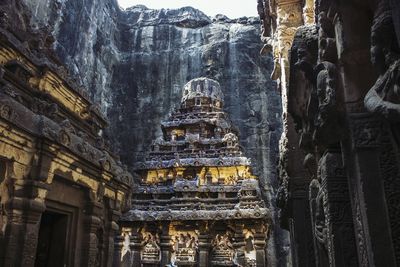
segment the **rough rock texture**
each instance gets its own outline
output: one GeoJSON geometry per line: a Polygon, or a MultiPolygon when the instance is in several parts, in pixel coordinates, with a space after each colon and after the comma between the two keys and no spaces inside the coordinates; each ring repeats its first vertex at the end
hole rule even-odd
{"type": "MultiPolygon", "coordinates": [[[[278,141],[281,131],[281,112],[280,99],[274,84],[269,78],[273,65],[271,57],[260,57],[259,22],[257,18],[243,18],[232,20],[221,14],[212,19],[200,11],[189,7],[173,10],[150,10],[143,6],[137,6],[124,11],[120,10],[115,0],[22,0],[32,13],[32,26],[39,27],[46,24],[50,26],[55,37],[57,54],[78,77],[89,90],[94,101],[99,103],[111,122],[110,134],[117,143],[122,161],[131,166],[147,151],[151,141],[161,134],[158,126],[161,120],[180,102],[181,88],[188,81],[199,76],[207,76],[220,82],[225,96],[225,108],[241,132],[240,143],[245,149],[247,156],[253,159],[255,174],[259,175],[267,199],[271,200],[276,182],[276,164],[278,152],[278,141]]],[[[274,245],[270,243],[270,263],[274,263],[280,252],[274,252],[274,245]]]]}

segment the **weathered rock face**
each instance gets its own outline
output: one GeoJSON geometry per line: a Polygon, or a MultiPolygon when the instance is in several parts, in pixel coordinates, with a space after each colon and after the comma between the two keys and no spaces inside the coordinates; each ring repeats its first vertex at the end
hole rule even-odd
{"type": "Polygon", "coordinates": [[[181,89],[186,82],[196,77],[205,76],[219,81],[225,96],[225,109],[229,114],[234,124],[240,128],[240,142],[255,165],[255,174],[259,176],[267,199],[271,199],[274,190],[267,188],[269,184],[275,185],[275,173],[279,137],[281,132],[281,114],[280,99],[274,84],[269,78],[273,65],[271,57],[260,57],[259,23],[257,18],[244,18],[231,20],[221,14],[212,19],[198,10],[188,7],[176,10],[150,10],[143,6],[137,6],[124,11],[120,10],[115,0],[86,0],[82,1],[68,0],[22,0],[32,13],[32,24],[37,27],[48,24],[56,38],[56,52],[71,71],[75,73],[89,90],[94,101],[99,103],[111,122],[110,134],[117,143],[121,160],[131,166],[142,157],[153,139],[161,135],[158,125],[175,106],[179,104],[181,89]]]}

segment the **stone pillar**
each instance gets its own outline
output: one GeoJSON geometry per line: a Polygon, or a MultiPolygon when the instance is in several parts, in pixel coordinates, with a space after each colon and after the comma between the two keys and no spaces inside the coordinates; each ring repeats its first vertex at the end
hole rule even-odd
{"type": "Polygon", "coordinates": [[[324,153],[319,163],[320,167],[321,183],[322,190],[325,192],[323,201],[326,214],[325,222],[327,229],[327,245],[329,256],[329,266],[358,266],[357,252],[354,234],[353,222],[351,209],[348,182],[342,162],[342,155],[340,150],[334,150],[330,149],[324,153]]]}
{"type": "Polygon", "coordinates": [[[254,247],[256,251],[256,266],[259,267],[265,267],[267,266],[266,261],[266,237],[267,233],[266,233],[260,229],[257,229],[257,231],[254,235],[254,247]]]}
{"type": "Polygon", "coordinates": [[[99,238],[97,235],[98,230],[101,225],[101,221],[100,214],[102,214],[103,206],[100,202],[90,202],[85,210],[84,225],[85,236],[84,239],[82,258],[82,265],[84,266],[93,267],[97,266],[97,265],[101,251],[98,251],[99,243],[99,238]]]}
{"type": "Polygon", "coordinates": [[[254,248],[256,251],[256,259],[257,267],[266,267],[267,265],[267,256],[265,252],[266,247],[267,243],[268,227],[268,225],[265,225],[261,222],[257,223],[257,221],[255,227],[256,232],[254,235],[254,248]]]}
{"type": "Polygon", "coordinates": [[[211,246],[209,234],[204,232],[201,232],[199,235],[198,240],[199,256],[198,254],[199,267],[207,267],[209,266],[210,248],[211,246]]]}
{"type": "Polygon", "coordinates": [[[114,250],[113,265],[111,266],[116,267],[121,267],[121,256],[122,250],[124,243],[124,238],[120,232],[119,233],[115,238],[114,243],[114,250]]]}
{"type": "Polygon", "coordinates": [[[139,264],[141,261],[141,237],[139,233],[137,228],[133,228],[135,229],[132,229],[130,240],[130,247],[132,255],[132,262],[136,264],[139,264]]]}
{"type": "Polygon", "coordinates": [[[4,241],[5,239],[5,247],[2,248],[4,255],[4,261],[2,266],[25,267],[33,267],[35,263],[36,252],[40,223],[41,215],[45,210],[45,206],[44,199],[39,198],[39,195],[43,196],[46,194],[48,187],[45,183],[29,180],[15,180],[14,187],[14,196],[7,201],[5,205],[8,216],[8,223],[6,227],[4,241]]]}
{"type": "Polygon", "coordinates": [[[105,258],[104,262],[106,267],[112,266],[113,261],[114,249],[114,240],[117,233],[118,233],[119,227],[117,223],[118,220],[121,215],[121,213],[117,211],[111,209],[109,217],[109,222],[107,225],[107,232],[106,236],[107,240],[105,240],[105,258]]]}
{"type": "Polygon", "coordinates": [[[243,225],[241,224],[235,226],[235,229],[233,246],[235,250],[236,256],[236,263],[242,265],[240,266],[245,266],[245,251],[244,253],[245,242],[243,232],[243,225]]]}
{"type": "Polygon", "coordinates": [[[172,249],[171,238],[169,234],[169,223],[165,222],[163,222],[162,227],[162,232],[160,238],[161,258],[161,267],[163,267],[168,264],[170,263],[172,249]]]}
{"type": "Polygon", "coordinates": [[[350,190],[352,194],[351,200],[353,208],[355,233],[360,266],[395,266],[395,252],[393,247],[387,203],[385,198],[384,179],[386,178],[381,171],[380,155],[381,151],[381,138],[384,131],[382,120],[366,113],[354,113],[349,116],[349,120],[352,140],[351,144],[344,144],[345,160],[348,164],[347,169],[350,182],[350,190]]]}
{"type": "Polygon", "coordinates": [[[313,245],[313,237],[311,219],[308,196],[307,193],[310,181],[306,176],[298,177],[295,176],[290,178],[290,201],[291,211],[290,230],[291,234],[290,243],[292,255],[292,259],[294,262],[293,266],[315,267],[315,260],[314,251],[310,249],[313,245]]]}

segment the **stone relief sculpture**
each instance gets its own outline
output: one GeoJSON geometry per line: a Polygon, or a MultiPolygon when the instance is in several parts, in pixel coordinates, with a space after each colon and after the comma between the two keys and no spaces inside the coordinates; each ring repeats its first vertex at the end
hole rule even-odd
{"type": "Polygon", "coordinates": [[[293,117],[296,129],[300,136],[299,144],[302,149],[312,152],[313,150],[313,134],[315,130],[315,115],[318,110],[318,99],[315,81],[316,77],[314,69],[317,62],[317,54],[318,36],[316,26],[301,26],[295,36],[290,56],[290,61],[293,66],[292,74],[290,77],[290,82],[288,94],[288,107],[290,115],[293,117]]]}
{"type": "Polygon", "coordinates": [[[262,39],[265,43],[262,53],[272,52],[276,60],[275,67],[281,71],[274,73],[274,78],[278,78],[282,94],[284,128],[280,145],[280,185],[277,200],[280,211],[281,226],[290,231],[292,264],[298,266],[397,266],[400,262],[400,236],[398,204],[400,200],[400,64],[400,5],[398,0],[360,1],[354,0],[280,1],[258,0],[258,9],[263,26],[262,39]],[[304,18],[298,25],[290,25],[289,16],[304,18]],[[295,26],[293,44],[289,40],[291,26],[295,26]],[[285,67],[285,54],[289,51],[290,68],[285,67]],[[303,165],[297,161],[305,156],[303,165]],[[295,6],[301,6],[303,11],[296,10],[295,6]]]}
{"type": "Polygon", "coordinates": [[[222,266],[231,266],[234,264],[234,260],[235,252],[233,247],[232,242],[231,236],[229,232],[224,233],[226,234],[217,234],[213,240],[211,244],[212,246],[212,255],[211,262],[213,265],[222,266]]]}
{"type": "Polygon", "coordinates": [[[174,264],[183,265],[187,266],[188,265],[195,265],[198,259],[197,253],[198,249],[198,238],[196,234],[192,232],[192,233],[187,232],[185,233],[181,232],[173,237],[172,241],[173,245],[173,253],[171,262],[174,264]]]}
{"type": "Polygon", "coordinates": [[[380,1],[375,11],[371,31],[371,61],[378,72],[378,78],[375,83],[365,96],[364,103],[369,112],[377,116],[375,127],[369,129],[369,135],[378,137],[372,142],[378,141],[382,148],[380,155],[380,169],[383,180],[385,193],[388,206],[388,216],[390,219],[391,233],[396,256],[396,261],[400,262],[400,229],[398,224],[400,216],[396,211],[399,208],[397,204],[400,199],[400,95],[400,45],[397,40],[395,30],[393,14],[387,1],[380,1]],[[380,118],[384,118],[383,122],[380,118]]]}
{"type": "MultiPolygon", "coordinates": [[[[343,187],[341,177],[338,173],[328,178],[325,174],[321,174],[321,170],[326,170],[333,161],[326,162],[332,158],[330,150],[337,147],[343,135],[342,130],[344,122],[342,108],[343,102],[337,68],[333,62],[336,62],[335,55],[335,43],[333,27],[330,20],[325,13],[321,12],[319,18],[320,23],[319,27],[312,25],[302,26],[298,28],[294,38],[290,56],[291,69],[288,96],[288,110],[294,121],[295,129],[298,135],[299,141],[298,147],[302,149],[304,154],[297,153],[297,158],[304,155],[303,172],[304,177],[302,182],[298,182],[300,188],[302,183],[309,186],[308,203],[310,220],[311,240],[314,244],[314,256],[317,266],[328,266],[335,261],[334,254],[338,253],[345,254],[339,244],[343,239],[336,231],[341,227],[351,228],[353,224],[348,225],[348,221],[331,221],[330,217],[337,207],[349,212],[345,207],[345,197],[340,198],[336,197],[336,189],[343,187]]],[[[292,189],[297,185],[292,182],[291,189],[280,189],[280,196],[284,197],[284,193],[292,189]]],[[[282,185],[290,186],[285,176],[282,176],[282,185]]],[[[350,240],[349,244],[353,244],[354,240],[350,240]]],[[[287,162],[288,167],[293,163],[287,162]]]]}
{"type": "Polygon", "coordinates": [[[312,220],[313,232],[315,239],[315,244],[317,252],[316,259],[317,257],[318,266],[329,266],[328,251],[328,246],[327,242],[328,236],[328,230],[326,222],[326,212],[324,204],[324,200],[325,194],[322,188],[318,179],[314,179],[310,185],[310,205],[312,220]]]}
{"type": "Polygon", "coordinates": [[[387,5],[385,5],[383,1],[375,15],[371,31],[371,61],[376,67],[379,73],[379,77],[374,85],[369,91],[365,97],[365,107],[371,112],[381,115],[392,122],[400,122],[400,49],[396,37],[391,12],[387,5]]]}
{"type": "Polygon", "coordinates": [[[151,233],[146,232],[142,235],[144,235],[143,241],[142,262],[148,264],[152,264],[159,263],[160,261],[160,240],[158,235],[155,235],[151,233]]]}
{"type": "Polygon", "coordinates": [[[313,137],[314,143],[321,146],[327,146],[338,142],[341,138],[341,128],[343,124],[342,112],[340,110],[338,106],[338,83],[336,66],[332,63],[323,60],[316,68],[317,77],[316,80],[317,95],[318,101],[318,108],[314,122],[315,126],[313,137]]]}
{"type": "Polygon", "coordinates": [[[130,267],[132,266],[132,262],[130,244],[130,235],[128,232],[124,232],[122,233],[123,241],[121,253],[121,267],[130,267]]]}
{"type": "Polygon", "coordinates": [[[245,239],[244,238],[245,246],[244,250],[245,258],[245,267],[255,267],[257,266],[256,259],[256,251],[254,241],[254,232],[250,229],[244,229],[244,233],[245,239]]]}

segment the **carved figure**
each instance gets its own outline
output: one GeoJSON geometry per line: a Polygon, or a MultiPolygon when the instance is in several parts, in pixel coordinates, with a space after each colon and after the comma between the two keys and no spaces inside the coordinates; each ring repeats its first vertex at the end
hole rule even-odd
{"type": "Polygon", "coordinates": [[[216,235],[212,243],[213,252],[212,257],[212,262],[215,264],[221,264],[221,263],[225,264],[230,262],[233,263],[233,261],[235,253],[232,243],[230,239],[229,233],[222,234],[224,235],[218,234],[216,235]]]}
{"type": "Polygon", "coordinates": [[[179,264],[185,264],[194,263],[196,262],[197,254],[197,236],[195,236],[189,233],[183,234],[185,233],[179,233],[181,234],[175,236],[173,243],[173,248],[174,254],[172,258],[173,258],[173,262],[179,264]]]}
{"type": "Polygon", "coordinates": [[[315,126],[313,136],[313,141],[317,144],[327,146],[340,140],[342,135],[341,133],[342,117],[338,104],[337,83],[337,71],[335,65],[329,62],[321,62],[316,68],[317,77],[316,82],[318,102],[318,110],[314,122],[315,126]]]}
{"type": "Polygon", "coordinates": [[[371,61],[377,68],[379,72],[379,77],[374,85],[367,94],[364,101],[366,108],[371,112],[376,113],[381,115],[390,121],[395,122],[400,122],[400,49],[396,37],[391,13],[387,6],[382,2],[376,13],[371,31],[371,61]]]}
{"type": "Polygon", "coordinates": [[[147,235],[144,240],[144,245],[142,253],[142,261],[145,263],[155,263],[159,262],[160,258],[160,251],[159,240],[158,236],[156,236],[150,233],[147,233],[147,235]]]}
{"type": "Polygon", "coordinates": [[[317,115],[318,107],[318,101],[315,82],[316,78],[314,69],[317,62],[318,44],[318,35],[315,25],[311,26],[304,26],[299,28],[294,38],[290,60],[293,67],[290,77],[288,96],[288,109],[294,120],[296,128],[300,135],[300,147],[307,151],[313,151],[312,137],[314,130],[315,113],[317,115]]]}

